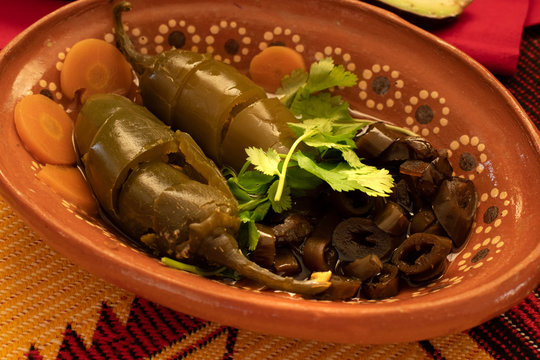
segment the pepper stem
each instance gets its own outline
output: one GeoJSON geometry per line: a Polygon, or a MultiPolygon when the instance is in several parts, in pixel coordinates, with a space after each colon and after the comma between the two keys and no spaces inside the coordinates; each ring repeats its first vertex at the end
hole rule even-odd
{"type": "Polygon", "coordinates": [[[210,236],[203,240],[199,248],[200,254],[210,261],[234,270],[243,276],[261,283],[273,289],[286,291],[306,295],[314,295],[323,292],[330,286],[330,282],[311,280],[298,281],[290,277],[284,277],[276,274],[258,265],[245,257],[241,251],[236,245],[236,241],[231,234],[223,233],[214,237],[210,236]]]}
{"type": "Polygon", "coordinates": [[[132,4],[126,1],[122,1],[114,6],[113,11],[115,38],[118,48],[124,55],[126,59],[132,66],[136,73],[140,75],[148,69],[153,67],[155,61],[153,56],[144,54],[137,52],[132,41],[131,41],[124,28],[122,20],[122,12],[129,11],[132,9],[132,4]]]}

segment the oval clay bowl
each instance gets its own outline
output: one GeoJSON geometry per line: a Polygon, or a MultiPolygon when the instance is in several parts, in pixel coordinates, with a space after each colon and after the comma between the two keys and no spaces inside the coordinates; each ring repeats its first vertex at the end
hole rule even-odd
{"type": "Polygon", "coordinates": [[[343,93],[353,108],[407,127],[424,136],[439,148],[449,148],[456,175],[473,179],[480,195],[477,217],[467,246],[453,258],[445,275],[428,286],[405,290],[394,298],[381,301],[332,302],[299,299],[283,294],[258,292],[238,288],[165,267],[156,260],[132,248],[102,221],[84,216],[38,180],[35,175],[40,165],[26,152],[14,129],[13,110],[16,102],[28,93],[48,89],[59,103],[65,104],[59,88],[59,71],[66,53],[77,40],[92,37],[113,41],[110,1],[78,0],[45,17],[18,36],[0,54],[0,78],[4,91],[0,93],[0,134],[0,194],[50,246],[87,270],[136,294],[179,311],[224,324],[265,333],[325,341],[355,343],[385,343],[418,340],[457,332],[477,325],[503,312],[526,296],[540,282],[539,205],[538,187],[540,176],[539,134],[518,104],[504,87],[486,70],[461,52],[388,12],[354,1],[305,0],[301,1],[229,1],[173,0],[153,1],[133,0],[133,11],[124,15],[124,21],[139,50],[154,53],[169,49],[168,34],[185,34],[185,49],[211,53],[245,71],[252,56],[272,42],[280,42],[299,50],[308,64],[329,55],[359,76],[359,85],[343,93]]]}

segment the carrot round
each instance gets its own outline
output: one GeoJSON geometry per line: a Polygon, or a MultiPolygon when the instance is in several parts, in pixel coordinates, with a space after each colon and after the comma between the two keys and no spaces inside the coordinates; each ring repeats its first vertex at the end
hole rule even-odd
{"type": "Polygon", "coordinates": [[[275,92],[281,85],[281,81],[284,76],[290,74],[293,70],[300,69],[306,69],[305,62],[301,55],[293,49],[283,46],[270,46],[253,57],[250,63],[249,69],[249,73],[253,81],[264,88],[267,92],[275,92]]]}
{"type": "Polygon", "coordinates": [[[37,177],[68,202],[76,206],[89,215],[95,215],[98,211],[98,206],[96,201],[88,184],[81,173],[78,168],[69,166],[55,165],[47,164],[37,173],[37,177]]]}
{"type": "Polygon", "coordinates": [[[98,93],[114,93],[122,95],[126,95],[132,86],[132,76],[131,67],[117,48],[111,44],[103,40],[95,39],[85,39],[76,43],[67,54],[60,75],[60,82],[62,91],[69,99],[73,99],[79,90],[81,93],[81,102],[84,102],[90,95],[98,93]]]}
{"type": "Polygon", "coordinates": [[[66,165],[70,165],[76,163],[76,155],[72,141],[72,137],[74,125],[72,120],[60,105],[44,95],[34,94],[25,97],[16,104],[14,112],[14,121],[17,132],[27,150],[33,155],[35,159],[43,163],[66,165]]]}

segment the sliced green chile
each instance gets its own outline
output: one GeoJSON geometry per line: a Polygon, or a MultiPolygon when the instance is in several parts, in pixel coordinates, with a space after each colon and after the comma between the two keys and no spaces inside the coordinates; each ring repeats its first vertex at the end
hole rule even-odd
{"type": "Polygon", "coordinates": [[[222,163],[231,167],[239,171],[244,164],[247,157],[245,149],[252,146],[263,149],[273,149],[280,153],[286,154],[296,138],[294,134],[287,124],[290,122],[297,122],[297,120],[288,109],[284,107],[280,100],[276,98],[263,98],[251,104],[234,115],[224,132],[224,136],[221,148],[220,158],[222,163]]]}
{"type": "Polygon", "coordinates": [[[180,92],[183,88],[186,80],[192,72],[196,70],[199,65],[204,62],[210,60],[210,56],[206,54],[202,54],[188,51],[175,50],[162,53],[156,57],[152,71],[147,70],[139,76],[139,87],[144,104],[151,111],[166,124],[171,125],[173,117],[173,112],[180,92]]]}
{"type": "Polygon", "coordinates": [[[189,75],[181,91],[174,110],[171,126],[176,129],[189,133],[210,158],[220,163],[220,148],[225,128],[227,124],[237,107],[247,106],[256,100],[266,97],[266,93],[248,78],[227,64],[216,61],[201,63],[195,71],[189,75]]]}
{"type": "Polygon", "coordinates": [[[232,216],[237,216],[233,209],[236,208],[231,200],[225,195],[219,191],[215,191],[211,186],[191,180],[182,183],[178,183],[162,192],[155,200],[154,207],[154,211],[155,215],[153,229],[161,238],[166,239],[169,243],[166,248],[172,249],[181,243],[188,240],[189,230],[189,225],[193,223],[200,223],[217,211],[232,216]]]}
{"type": "MultiPolygon", "coordinates": [[[[329,287],[330,283],[315,281],[300,281],[279,276],[247,259],[240,250],[234,236],[238,231],[240,220],[237,214],[237,203],[230,193],[218,190],[212,183],[221,183],[211,174],[215,170],[204,160],[190,159],[189,151],[180,150],[190,168],[194,169],[198,180],[200,175],[204,182],[192,180],[172,186],[161,193],[156,199],[155,206],[154,234],[146,234],[140,239],[151,247],[166,249],[167,255],[181,260],[198,261],[226,266],[249,278],[256,280],[272,288],[306,294],[320,293],[329,287]],[[209,175],[204,175],[204,171],[209,171],[209,175]]],[[[184,86],[180,90],[180,97],[174,108],[174,116],[171,123],[182,130],[182,122],[188,129],[195,128],[192,134],[197,142],[211,156],[218,157],[224,128],[232,116],[250,103],[266,96],[263,90],[233,68],[217,61],[204,62],[188,75],[184,86]]],[[[137,53],[124,28],[121,19],[121,13],[131,9],[131,4],[127,2],[119,2],[113,8],[115,36],[120,49],[139,75],[148,71],[152,72],[156,61],[155,57],[137,53]]],[[[101,140],[103,148],[96,147],[95,151],[105,153],[111,143],[112,157],[115,158],[116,144],[104,136],[101,140]]],[[[111,192],[117,181],[97,180],[102,182],[104,193],[111,192]]],[[[141,137],[149,138],[144,126],[137,132],[142,133],[141,137]]],[[[170,130],[169,135],[175,139],[176,151],[178,150],[178,141],[170,130]]],[[[100,175],[116,175],[113,170],[100,175]]],[[[167,99],[171,95],[167,93],[163,98],[167,99]]],[[[152,160],[142,156],[143,161],[152,160]]],[[[113,166],[119,161],[114,158],[113,166]]],[[[122,173],[124,180],[127,174],[122,173]]],[[[119,148],[119,153],[125,151],[119,148]]],[[[98,178],[98,172],[93,173],[98,178]]],[[[224,178],[221,184],[226,184],[224,178]]]]}
{"type": "Polygon", "coordinates": [[[88,98],[78,114],[74,127],[74,139],[78,151],[81,155],[86,153],[90,147],[96,134],[101,126],[111,117],[116,118],[134,116],[135,114],[152,118],[159,122],[146,108],[142,107],[134,108],[132,102],[124,96],[113,94],[96,94],[88,98]]]}
{"type": "Polygon", "coordinates": [[[145,116],[133,110],[130,117],[125,117],[125,112],[120,112],[110,117],[100,128],[94,138],[91,146],[82,158],[87,178],[98,200],[106,212],[112,216],[117,216],[117,203],[118,191],[126,179],[129,172],[140,163],[147,161],[163,159],[169,153],[177,150],[178,144],[170,129],[161,122],[156,122],[155,118],[145,116]]]}
{"type": "Polygon", "coordinates": [[[149,232],[153,232],[154,222],[155,200],[162,192],[176,184],[188,182],[191,179],[179,169],[164,162],[156,161],[141,164],[131,173],[122,187],[119,197],[118,206],[118,223],[129,235],[136,239],[149,232]]]}
{"type": "Polygon", "coordinates": [[[187,165],[194,170],[204,179],[204,183],[216,188],[229,198],[236,208],[236,201],[225,179],[214,162],[206,156],[202,150],[188,133],[177,131],[176,130],[175,135],[179,145],[179,150],[182,155],[184,160],[187,165]]]}

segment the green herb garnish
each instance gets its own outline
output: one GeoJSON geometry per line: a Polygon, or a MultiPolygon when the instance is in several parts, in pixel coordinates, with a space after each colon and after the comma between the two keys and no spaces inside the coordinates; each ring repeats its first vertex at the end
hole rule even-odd
{"type": "Polygon", "coordinates": [[[374,121],[353,119],[349,112],[349,104],[337,95],[333,95],[329,90],[335,87],[350,87],[356,85],[357,77],[340,65],[336,66],[331,58],[326,58],[310,66],[309,73],[298,69],[282,80],[282,87],[276,92],[280,99],[300,121],[288,124],[298,137],[287,154],[279,154],[273,149],[264,150],[252,147],[246,149],[247,162],[238,174],[229,169],[223,170],[231,190],[240,203],[240,214],[243,224],[240,237],[241,247],[251,250],[255,249],[259,236],[255,223],[262,220],[270,209],[277,213],[290,209],[292,205],[291,194],[315,188],[325,181],[334,191],[362,191],[371,196],[388,196],[392,191],[393,179],[387,170],[363,164],[355,151],[354,138],[360,129],[374,121]]]}

